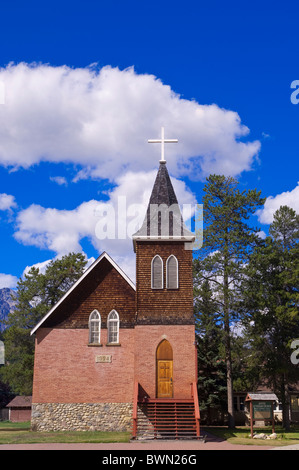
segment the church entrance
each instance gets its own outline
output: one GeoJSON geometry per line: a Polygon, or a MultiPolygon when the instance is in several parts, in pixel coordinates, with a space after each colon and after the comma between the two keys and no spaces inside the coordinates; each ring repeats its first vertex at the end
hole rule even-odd
{"type": "Polygon", "coordinates": [[[157,393],[157,398],[173,398],[173,353],[172,348],[170,344],[167,340],[163,340],[157,347],[156,356],[157,386],[156,385],[157,393]]]}

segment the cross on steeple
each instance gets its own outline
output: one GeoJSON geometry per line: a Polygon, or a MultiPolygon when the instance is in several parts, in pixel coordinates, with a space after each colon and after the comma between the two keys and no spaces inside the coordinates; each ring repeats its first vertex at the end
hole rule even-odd
{"type": "Polygon", "coordinates": [[[164,127],[162,127],[161,130],[161,139],[152,139],[148,140],[148,143],[161,143],[161,158],[160,163],[166,163],[165,157],[165,153],[164,144],[167,143],[177,143],[178,141],[178,139],[165,139],[164,134],[164,127]]]}

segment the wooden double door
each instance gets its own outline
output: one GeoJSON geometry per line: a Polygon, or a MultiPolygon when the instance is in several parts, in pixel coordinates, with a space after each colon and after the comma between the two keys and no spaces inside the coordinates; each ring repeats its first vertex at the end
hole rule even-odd
{"type": "Polygon", "coordinates": [[[157,398],[173,398],[173,355],[172,348],[170,344],[167,340],[163,340],[159,345],[157,349],[156,358],[156,388],[157,398]]]}

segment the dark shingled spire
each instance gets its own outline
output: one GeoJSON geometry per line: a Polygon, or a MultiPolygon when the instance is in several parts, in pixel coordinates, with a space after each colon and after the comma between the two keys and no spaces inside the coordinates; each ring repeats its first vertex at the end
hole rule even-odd
{"type": "Polygon", "coordinates": [[[165,204],[169,207],[173,204],[178,204],[177,198],[174,191],[169,175],[167,168],[165,163],[160,163],[159,169],[156,178],[151,195],[149,203],[149,207],[152,204],[165,204]]]}
{"type": "Polygon", "coordinates": [[[191,241],[191,237],[194,241],[194,234],[191,233],[184,224],[180,209],[165,162],[160,162],[159,168],[150,198],[149,203],[144,221],[141,227],[133,236],[133,242],[137,239],[155,240],[159,239],[168,240],[182,240],[191,241]]]}

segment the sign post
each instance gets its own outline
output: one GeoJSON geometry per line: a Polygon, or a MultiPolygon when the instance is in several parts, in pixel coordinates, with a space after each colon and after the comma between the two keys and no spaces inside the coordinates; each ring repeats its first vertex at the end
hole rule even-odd
{"type": "Polygon", "coordinates": [[[250,408],[250,420],[251,434],[251,438],[253,438],[253,432],[254,422],[258,420],[271,421],[272,425],[272,433],[276,432],[275,431],[274,408],[274,402],[278,400],[276,394],[264,393],[248,393],[245,401],[249,402],[250,408]]]}

